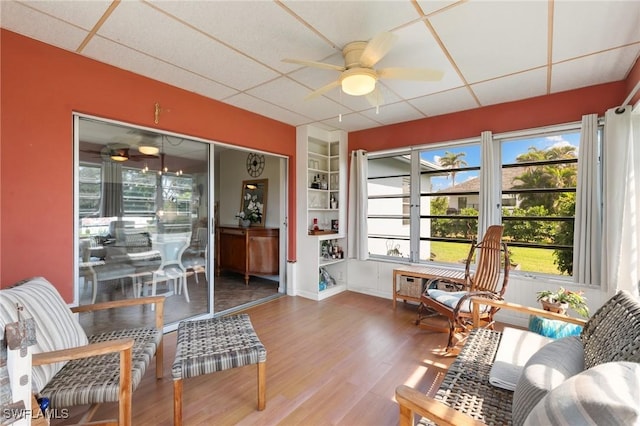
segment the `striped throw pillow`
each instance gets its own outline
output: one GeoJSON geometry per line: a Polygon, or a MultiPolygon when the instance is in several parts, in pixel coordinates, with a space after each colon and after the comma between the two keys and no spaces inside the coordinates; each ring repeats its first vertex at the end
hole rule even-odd
{"type": "MultiPolygon", "coordinates": [[[[24,307],[24,318],[32,317],[36,324],[36,337],[37,343],[31,347],[32,353],[38,353],[71,348],[88,344],[88,337],[73,314],[54,286],[43,277],[36,277],[24,281],[17,285],[0,291],[0,326],[3,330],[6,324],[14,322],[18,320],[16,303],[24,307]]],[[[33,388],[39,392],[58,371],[64,366],[65,362],[32,367],[33,388]]]]}
{"type": "Polygon", "coordinates": [[[640,425],[640,363],[622,361],[601,364],[572,377],[553,390],[536,405],[525,421],[524,426],[543,425],[640,425]]]}

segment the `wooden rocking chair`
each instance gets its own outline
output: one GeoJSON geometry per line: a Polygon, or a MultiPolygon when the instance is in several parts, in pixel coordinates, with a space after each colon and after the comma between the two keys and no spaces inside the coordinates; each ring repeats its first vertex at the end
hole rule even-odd
{"type": "MultiPolygon", "coordinates": [[[[481,242],[472,245],[466,261],[465,283],[461,284],[444,277],[440,277],[428,280],[421,298],[416,324],[426,329],[443,332],[449,332],[447,351],[454,347],[454,338],[457,333],[468,333],[473,327],[472,311],[470,297],[479,296],[501,301],[507,287],[510,263],[506,244],[502,242],[503,225],[493,225],[488,228],[481,242]],[[438,314],[446,317],[449,323],[449,329],[431,323],[425,320],[438,314]],[[477,258],[477,266],[473,272],[470,268],[474,263],[477,258]]],[[[480,311],[480,321],[483,326],[493,329],[495,313],[500,309],[484,305],[480,311]]]]}

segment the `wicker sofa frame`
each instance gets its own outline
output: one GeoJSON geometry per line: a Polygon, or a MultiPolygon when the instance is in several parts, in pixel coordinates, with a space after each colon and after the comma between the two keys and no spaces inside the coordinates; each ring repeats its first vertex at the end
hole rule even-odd
{"type": "MultiPolygon", "coordinates": [[[[420,425],[511,425],[513,392],[492,386],[489,382],[490,371],[500,342],[502,332],[481,328],[472,330],[464,346],[448,370],[433,398],[405,385],[396,388],[396,397],[400,410],[400,426],[414,425],[414,414],[421,416],[420,425]]],[[[606,303],[587,321],[502,301],[489,300],[476,297],[472,299],[476,312],[479,303],[494,305],[498,307],[552,319],[583,325],[582,336],[596,332],[602,336],[608,335],[621,344],[585,347],[585,359],[592,364],[598,364],[612,360],[629,360],[638,362],[640,358],[640,304],[625,293],[620,292],[606,303]]]]}

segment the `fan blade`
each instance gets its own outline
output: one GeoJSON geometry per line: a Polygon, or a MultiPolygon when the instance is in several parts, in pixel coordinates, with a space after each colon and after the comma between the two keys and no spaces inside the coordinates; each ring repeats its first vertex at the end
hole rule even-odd
{"type": "Polygon", "coordinates": [[[377,70],[378,78],[411,80],[432,81],[437,81],[441,80],[444,74],[441,70],[428,69],[408,68],[384,68],[384,69],[377,70]]]}
{"type": "Polygon", "coordinates": [[[324,86],[312,92],[303,99],[307,100],[320,96],[336,87],[340,86],[340,82],[341,81],[337,80],[324,86]]]}
{"type": "Polygon", "coordinates": [[[391,49],[397,38],[395,34],[388,32],[383,32],[371,39],[367,44],[359,60],[361,67],[370,68],[383,58],[389,51],[391,49]]]}
{"type": "Polygon", "coordinates": [[[321,62],[302,60],[295,59],[291,59],[285,58],[287,59],[282,59],[282,62],[290,63],[295,64],[311,67],[326,69],[339,71],[343,71],[345,70],[344,66],[340,66],[321,62]]]}
{"type": "Polygon", "coordinates": [[[382,93],[380,90],[378,84],[375,89],[370,93],[366,95],[365,96],[370,105],[375,107],[379,107],[384,101],[382,93]]]}

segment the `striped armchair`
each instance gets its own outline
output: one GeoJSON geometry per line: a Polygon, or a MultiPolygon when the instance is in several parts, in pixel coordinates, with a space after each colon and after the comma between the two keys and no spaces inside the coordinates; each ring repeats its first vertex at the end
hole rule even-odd
{"type": "Polygon", "coordinates": [[[164,297],[150,297],[79,306],[70,309],[52,284],[42,277],[27,279],[9,288],[0,290],[0,326],[4,331],[5,325],[17,321],[16,304],[22,306],[24,316],[34,318],[37,342],[32,347],[32,380],[34,393],[48,397],[51,409],[90,404],[94,405],[88,412],[93,413],[96,405],[106,402],[119,402],[119,417],[116,423],[123,425],[131,425],[131,403],[132,393],[140,382],[152,358],[156,356],[156,377],[162,378],[162,338],[164,297]],[[155,327],[113,331],[92,336],[86,336],[74,313],[116,308],[143,304],[155,304],[155,327]]]}

